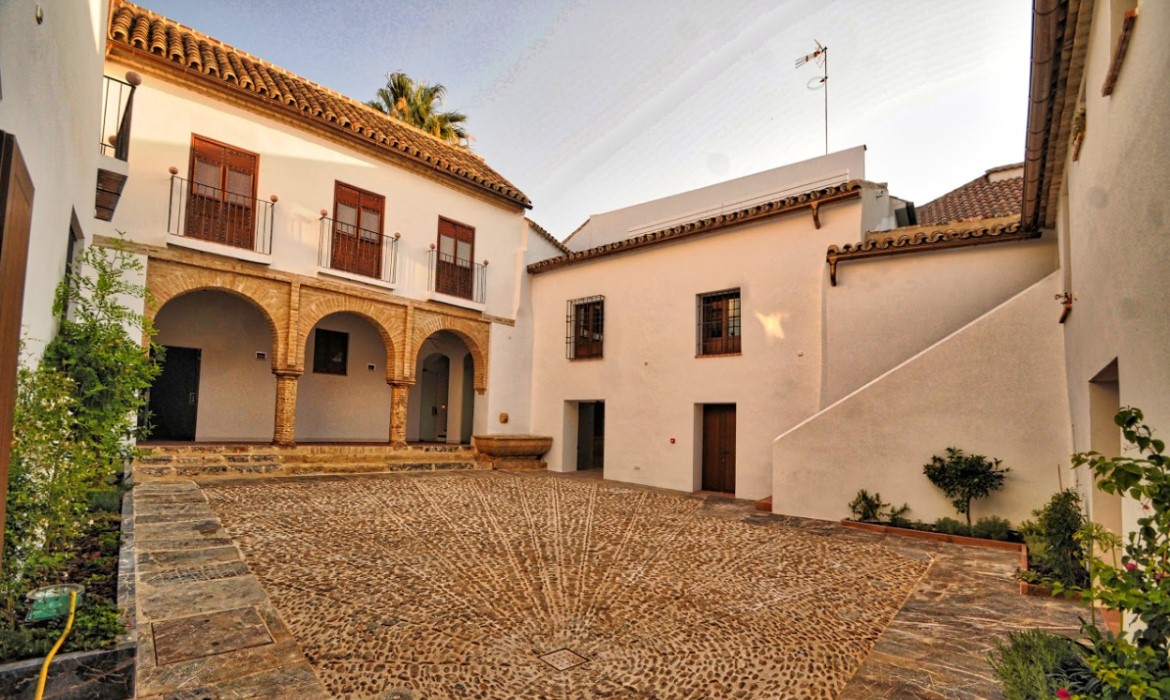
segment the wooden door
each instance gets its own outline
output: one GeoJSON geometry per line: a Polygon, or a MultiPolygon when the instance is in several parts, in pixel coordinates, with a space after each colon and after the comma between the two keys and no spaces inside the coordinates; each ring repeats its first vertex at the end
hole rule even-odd
{"type": "Polygon", "coordinates": [[[708,404],[703,406],[702,466],[702,489],[709,491],[735,493],[736,409],[735,404],[708,404]]]}
{"type": "Polygon", "coordinates": [[[604,466],[604,402],[579,402],[578,407],[577,464],[576,469],[580,471],[587,470],[602,470],[604,466]]]}
{"type": "Polygon", "coordinates": [[[185,235],[250,250],[254,248],[255,220],[255,195],[258,155],[231,146],[193,135],[185,235]]]}
{"type": "Polygon", "coordinates": [[[438,253],[436,264],[436,291],[441,293],[473,300],[474,267],[472,262],[474,254],[474,229],[440,217],[439,222],[438,253]]]}
{"type": "Polygon", "coordinates": [[[0,552],[3,546],[2,539],[7,489],[14,403],[15,403],[22,313],[34,190],[33,184],[14,136],[0,130],[0,552]]]}
{"type": "Polygon", "coordinates": [[[201,355],[201,349],[166,346],[162,370],[152,386],[150,394],[149,407],[154,428],[150,437],[160,440],[194,441],[196,433],[201,355]]]}
{"type": "Polygon", "coordinates": [[[331,268],[380,279],[382,273],[384,198],[380,196],[337,182],[335,186],[335,206],[331,261],[331,268]]]}

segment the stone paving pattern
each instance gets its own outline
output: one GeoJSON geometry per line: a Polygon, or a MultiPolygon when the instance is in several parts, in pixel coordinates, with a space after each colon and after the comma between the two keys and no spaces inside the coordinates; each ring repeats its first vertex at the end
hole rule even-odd
{"type": "MultiPolygon", "coordinates": [[[[453,698],[836,698],[930,567],[930,555],[897,552],[869,536],[834,536],[753,512],[742,503],[541,473],[456,472],[441,474],[292,478],[206,483],[202,489],[227,531],[207,531],[208,553],[229,551],[234,540],[280,616],[267,615],[259,597],[219,581],[193,582],[235,558],[187,561],[194,587],[212,585],[234,599],[216,610],[252,606],[261,611],[278,644],[293,641],[279,632],[282,618],[328,691],[338,697],[453,698]],[[573,658],[562,649],[585,660],[561,671],[573,658]]],[[[251,575],[229,580],[253,584],[251,575]]]]}
{"type": "Polygon", "coordinates": [[[271,605],[267,595],[216,518],[196,484],[186,481],[139,484],[134,489],[137,628],[138,648],[136,683],[137,697],[150,700],[204,700],[212,698],[328,698],[296,642],[271,605]]]}

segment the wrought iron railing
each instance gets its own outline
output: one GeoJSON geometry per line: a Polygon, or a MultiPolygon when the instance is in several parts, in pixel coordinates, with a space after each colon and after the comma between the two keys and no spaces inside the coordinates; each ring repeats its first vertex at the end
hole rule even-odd
{"type": "Polygon", "coordinates": [[[108,76],[103,76],[103,99],[100,149],[102,154],[124,161],[128,161],[128,153],[130,141],[132,110],[135,89],[141,83],[141,79],[136,73],[127,72],[127,82],[108,76]]]}
{"type": "Polygon", "coordinates": [[[394,284],[396,277],[399,233],[389,236],[330,218],[322,211],[318,264],[323,267],[364,276],[394,284]]]}
{"type": "Polygon", "coordinates": [[[264,254],[270,254],[276,198],[274,194],[267,200],[256,199],[248,195],[241,195],[210,186],[191,182],[178,176],[176,168],[171,168],[171,179],[168,215],[168,233],[175,235],[232,246],[264,254]]]}
{"type": "Polygon", "coordinates": [[[429,286],[430,290],[447,295],[467,299],[477,303],[484,303],[486,295],[486,273],[488,263],[487,259],[481,264],[468,259],[458,258],[454,255],[442,254],[432,246],[429,257],[429,286]]]}

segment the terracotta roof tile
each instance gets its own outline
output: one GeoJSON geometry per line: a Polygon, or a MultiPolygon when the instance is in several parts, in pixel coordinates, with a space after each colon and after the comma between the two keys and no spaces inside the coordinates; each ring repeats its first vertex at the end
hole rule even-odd
{"type": "Polygon", "coordinates": [[[562,254],[568,254],[573,252],[568,248],[559,240],[545,229],[529,218],[524,219],[532,229],[539,235],[555,246],[562,254]]]}
{"type": "Polygon", "coordinates": [[[1022,171],[1019,177],[992,178],[992,174],[1023,167],[1021,163],[990,168],[984,175],[928,203],[917,208],[917,220],[920,225],[940,225],[953,222],[979,220],[987,218],[1018,215],[1022,208],[1023,186],[1022,171]]]}
{"type": "Polygon", "coordinates": [[[820,205],[861,195],[862,181],[852,180],[843,184],[814,190],[760,203],[735,211],[711,216],[683,223],[623,240],[533,263],[527,267],[529,273],[535,274],[601,257],[682,239],[695,235],[752,222],[804,208],[812,208],[815,216],[820,205]]]}
{"type": "Polygon", "coordinates": [[[282,111],[292,110],[297,118],[318,125],[334,126],[351,139],[378,147],[394,157],[405,158],[429,168],[446,177],[469,183],[494,195],[525,207],[532,207],[528,197],[470,151],[448,143],[377,111],[357,101],[334,92],[143,8],[123,0],[115,0],[110,14],[107,51],[129,57],[150,57],[178,74],[193,72],[216,80],[218,88],[231,92],[238,91],[268,100],[282,111]]]}

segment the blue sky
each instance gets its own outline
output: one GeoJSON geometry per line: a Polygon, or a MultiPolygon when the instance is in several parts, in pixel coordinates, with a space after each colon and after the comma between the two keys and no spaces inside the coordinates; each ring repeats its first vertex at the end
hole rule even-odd
{"type": "Polygon", "coordinates": [[[813,38],[830,47],[829,149],[867,144],[867,178],[889,182],[893,193],[921,204],[976,177],[990,167],[1023,160],[1030,47],[1030,3],[1019,0],[670,0],[522,0],[438,1],[306,0],[139,0],[144,6],[346,95],[364,100],[383,84],[385,72],[396,70],[448,87],[448,108],[467,112],[474,150],[533,199],[533,218],[563,239],[587,216],[819,155],[824,151],[822,94],[806,87],[819,68],[793,69],[794,59],[814,49],[813,38]]]}

